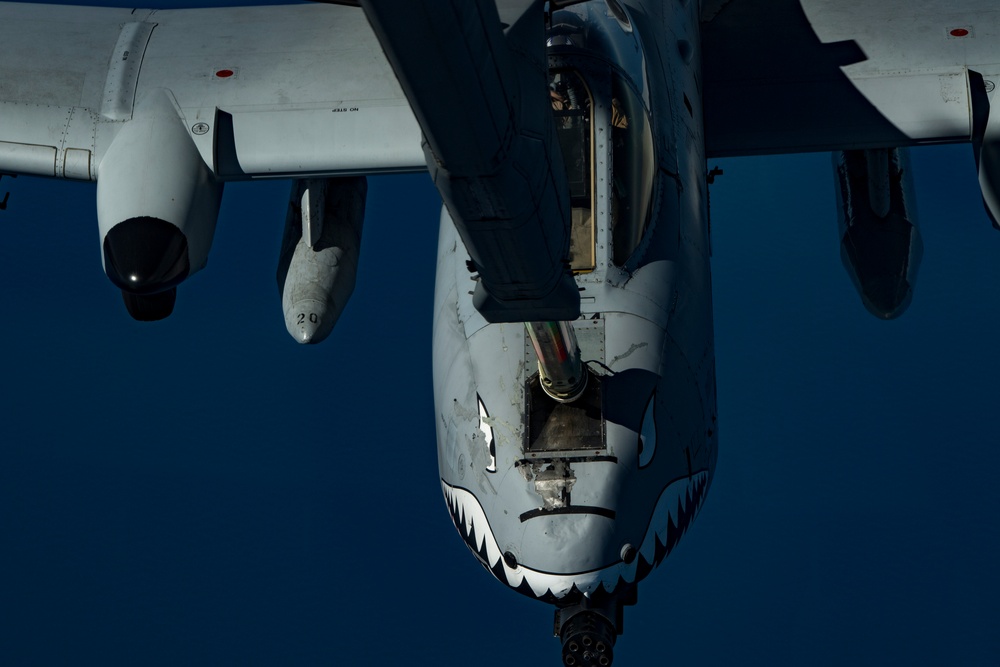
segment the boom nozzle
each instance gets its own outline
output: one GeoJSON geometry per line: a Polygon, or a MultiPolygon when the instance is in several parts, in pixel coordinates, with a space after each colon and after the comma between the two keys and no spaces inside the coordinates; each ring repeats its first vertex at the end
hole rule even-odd
{"type": "Polygon", "coordinates": [[[581,396],[587,384],[587,374],[582,365],[579,347],[572,325],[568,322],[525,322],[526,328],[538,360],[541,387],[547,395],[557,401],[564,403],[572,402],[581,396]]]}

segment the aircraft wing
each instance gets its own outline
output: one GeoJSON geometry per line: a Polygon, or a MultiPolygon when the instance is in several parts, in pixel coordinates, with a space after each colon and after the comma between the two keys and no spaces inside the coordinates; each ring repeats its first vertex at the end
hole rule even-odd
{"type": "Polygon", "coordinates": [[[903,0],[704,0],[702,22],[706,141],[710,157],[911,145],[983,139],[988,106],[1000,67],[1000,8],[994,0],[930,0],[922,2],[903,0]]]}
{"type": "Polygon", "coordinates": [[[97,167],[118,130],[148,90],[167,89],[204,162],[220,181],[265,176],[354,174],[426,170],[419,126],[361,9],[327,5],[299,5],[158,11],[0,3],[0,172],[96,180],[97,167]]]}

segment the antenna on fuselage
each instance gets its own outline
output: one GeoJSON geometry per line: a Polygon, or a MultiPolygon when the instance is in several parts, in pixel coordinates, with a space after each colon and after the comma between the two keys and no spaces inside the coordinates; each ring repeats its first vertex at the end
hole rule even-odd
{"type": "MultiPolygon", "coordinates": [[[[0,199],[0,211],[3,211],[7,209],[10,196],[10,191],[4,194],[2,201],[0,199]]],[[[16,178],[16,175],[12,174],[6,174],[0,173],[0,181],[4,176],[8,176],[12,178],[16,178]]]]}

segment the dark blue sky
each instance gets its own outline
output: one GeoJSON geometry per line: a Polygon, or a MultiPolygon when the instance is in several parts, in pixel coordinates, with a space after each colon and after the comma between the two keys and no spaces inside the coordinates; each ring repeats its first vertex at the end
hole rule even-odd
{"type": "MultiPolygon", "coordinates": [[[[23,178],[0,181],[0,195],[11,189],[10,209],[0,217],[3,274],[0,391],[0,649],[4,664],[337,664],[558,665],[550,608],[506,590],[476,564],[450,523],[437,479],[430,362],[430,323],[439,200],[425,176],[371,178],[358,288],[334,334],[320,347],[299,347],[285,333],[274,275],[289,183],[228,185],[210,265],[180,288],[176,313],[165,323],[132,323],[101,268],[93,186],[23,178]]],[[[1000,237],[983,214],[970,148],[924,148],[913,153],[925,254],[913,305],[899,321],[880,322],[865,311],[840,263],[830,162],[827,154],[720,161],[726,172],[712,189],[716,334],[721,442],[718,472],[702,513],[674,554],[642,586],[617,649],[618,665],[997,664],[1000,654],[1000,557],[997,423],[1000,237]]]]}

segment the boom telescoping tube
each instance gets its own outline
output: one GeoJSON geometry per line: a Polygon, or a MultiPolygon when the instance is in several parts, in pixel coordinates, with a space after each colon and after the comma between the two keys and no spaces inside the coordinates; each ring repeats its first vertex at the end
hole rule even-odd
{"type": "Polygon", "coordinates": [[[550,321],[548,322],[526,322],[525,326],[538,360],[540,384],[545,393],[556,401],[567,403],[574,401],[582,394],[587,384],[587,374],[582,364],[580,351],[574,330],[567,321],[550,321]]]}
{"type": "Polygon", "coordinates": [[[571,212],[568,182],[553,116],[548,81],[543,2],[522,3],[525,11],[513,26],[503,25],[495,0],[361,0],[361,4],[422,130],[428,169],[479,276],[473,296],[473,306],[491,323],[576,319],[580,313],[579,291],[568,266],[571,212]]]}

